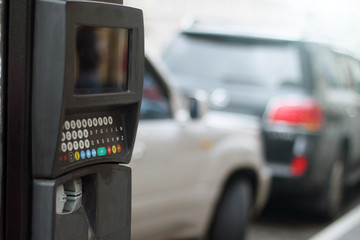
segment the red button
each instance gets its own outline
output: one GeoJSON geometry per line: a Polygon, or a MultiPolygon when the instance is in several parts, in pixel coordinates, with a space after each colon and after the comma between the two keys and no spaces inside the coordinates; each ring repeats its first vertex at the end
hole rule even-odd
{"type": "Polygon", "coordinates": [[[63,157],[61,155],[59,158],[59,161],[63,161],[63,157]]]}
{"type": "Polygon", "coordinates": [[[108,154],[111,154],[111,147],[109,146],[108,145],[107,150],[108,154]]]}
{"type": "Polygon", "coordinates": [[[121,147],[118,143],[117,148],[117,150],[120,154],[121,150],[121,147]]]}
{"type": "Polygon", "coordinates": [[[67,155],[64,156],[64,161],[67,161],[68,159],[67,155]]]}

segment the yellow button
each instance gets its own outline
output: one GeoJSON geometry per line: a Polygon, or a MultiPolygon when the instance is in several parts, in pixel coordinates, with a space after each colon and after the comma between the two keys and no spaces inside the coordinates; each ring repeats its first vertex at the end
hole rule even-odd
{"type": "Polygon", "coordinates": [[[75,160],[79,160],[80,159],[80,155],[78,151],[76,151],[75,154],[75,160]]]}
{"type": "Polygon", "coordinates": [[[113,145],[112,148],[112,152],[115,153],[116,153],[117,149],[115,145],[113,145]]]}

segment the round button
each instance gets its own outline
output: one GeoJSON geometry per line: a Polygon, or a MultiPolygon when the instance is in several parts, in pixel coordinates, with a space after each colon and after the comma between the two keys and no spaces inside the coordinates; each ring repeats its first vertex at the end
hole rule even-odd
{"type": "Polygon", "coordinates": [[[70,132],[66,132],[66,138],[69,142],[71,139],[71,133],[70,132]]]}
{"type": "Polygon", "coordinates": [[[73,147],[72,142],[68,142],[67,146],[68,150],[68,151],[72,151],[73,147]]]}
{"type": "Polygon", "coordinates": [[[83,132],[83,134],[84,138],[88,138],[88,136],[89,134],[87,129],[86,128],[83,132]]]}
{"type": "Polygon", "coordinates": [[[83,149],[84,147],[84,143],[82,139],[81,141],[80,139],[79,144],[80,149],[83,149]]]}
{"type": "Polygon", "coordinates": [[[72,162],[74,161],[74,156],[72,152],[70,152],[69,155],[69,161],[72,162]]]}
{"type": "Polygon", "coordinates": [[[74,120],[71,120],[70,124],[72,129],[75,129],[76,128],[76,124],[74,120]]]}
{"type": "Polygon", "coordinates": [[[79,139],[82,139],[83,135],[83,134],[82,130],[78,130],[78,134],[77,134],[79,139]]]}
{"type": "Polygon", "coordinates": [[[113,123],[113,119],[110,115],[108,118],[108,122],[111,126],[113,123]]]}
{"type": "Polygon", "coordinates": [[[94,149],[92,149],[92,157],[96,157],[96,150],[94,149]]]}
{"type": "Polygon", "coordinates": [[[82,127],[85,128],[87,127],[87,123],[86,119],[82,119],[82,127]]]}
{"type": "Polygon", "coordinates": [[[80,154],[77,150],[75,153],[75,159],[77,162],[80,158],[80,154]]]}
{"type": "Polygon", "coordinates": [[[117,150],[120,154],[121,150],[122,150],[120,145],[118,143],[117,148],[117,150]]]}
{"type": "Polygon", "coordinates": [[[98,119],[98,123],[100,127],[101,126],[103,125],[103,120],[100,116],[98,119]]]}
{"type": "Polygon", "coordinates": [[[107,148],[107,153],[110,154],[111,154],[111,147],[109,145],[107,148]]]}
{"type": "Polygon", "coordinates": [[[87,125],[90,127],[92,127],[92,121],[89,117],[87,120],[87,125]]]}
{"type": "Polygon", "coordinates": [[[97,118],[93,118],[93,125],[96,127],[98,124],[97,118]]]}
{"type": "Polygon", "coordinates": [[[64,159],[63,157],[64,161],[66,161],[68,160],[68,156],[66,155],[64,155],[64,159]]]}
{"type": "Polygon", "coordinates": [[[79,146],[78,142],[76,140],[75,142],[74,140],[73,145],[74,150],[78,150],[79,146]]]}
{"type": "Polygon", "coordinates": [[[81,157],[81,159],[85,159],[86,156],[85,151],[81,151],[80,155],[81,157]]]}
{"type": "Polygon", "coordinates": [[[85,147],[88,148],[90,147],[90,142],[87,138],[85,141],[85,147]]]}
{"type": "Polygon", "coordinates": [[[64,126],[66,130],[69,130],[70,129],[70,125],[69,121],[65,121],[64,126]]]}
{"type": "Polygon", "coordinates": [[[78,119],[76,122],[76,124],[77,128],[81,128],[81,121],[78,119]]]}
{"type": "Polygon", "coordinates": [[[114,144],[112,147],[112,152],[115,154],[117,150],[116,146],[114,144]]]}
{"type": "Polygon", "coordinates": [[[77,133],[74,129],[74,131],[72,131],[72,136],[73,140],[76,140],[77,138],[77,133]]]}
{"type": "Polygon", "coordinates": [[[108,118],[107,117],[103,117],[103,122],[105,126],[108,124],[108,118]]]}
{"type": "Polygon", "coordinates": [[[91,156],[91,151],[88,149],[86,152],[87,159],[88,158],[92,157],[91,156]]]}
{"type": "Polygon", "coordinates": [[[61,147],[62,152],[66,152],[67,148],[67,146],[64,142],[63,144],[62,142],[61,147]]]}
{"type": "Polygon", "coordinates": [[[62,142],[65,141],[65,134],[66,133],[62,132],[61,139],[62,142]]]}

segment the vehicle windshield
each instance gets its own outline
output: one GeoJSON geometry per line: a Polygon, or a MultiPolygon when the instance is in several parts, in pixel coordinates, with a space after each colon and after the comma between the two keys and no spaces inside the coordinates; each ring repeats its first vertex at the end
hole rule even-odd
{"type": "Polygon", "coordinates": [[[204,81],[216,83],[220,82],[234,84],[240,84],[270,87],[293,86],[301,85],[302,80],[299,54],[296,46],[290,43],[268,43],[264,41],[254,41],[235,38],[229,38],[207,35],[181,34],[173,43],[169,49],[165,52],[164,59],[173,73],[182,79],[190,79],[186,76],[192,76],[191,80],[204,81]]]}

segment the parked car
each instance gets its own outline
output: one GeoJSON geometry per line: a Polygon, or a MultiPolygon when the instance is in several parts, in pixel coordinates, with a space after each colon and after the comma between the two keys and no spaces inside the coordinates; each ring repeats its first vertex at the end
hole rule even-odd
{"type": "Polygon", "coordinates": [[[209,112],[204,115],[204,95],[198,93],[192,102],[192,118],[190,118],[189,104],[169,83],[164,81],[164,74],[155,68],[148,59],[145,64],[145,73],[143,99],[136,142],[131,163],[132,173],[132,239],[170,239],[186,237],[208,237],[208,239],[243,239],[245,234],[250,215],[260,211],[266,201],[271,177],[269,169],[264,165],[259,119],[251,116],[239,115],[228,113],[209,112]]]}
{"type": "Polygon", "coordinates": [[[344,185],[350,185],[357,182],[360,177],[360,102],[359,87],[360,75],[359,62],[355,57],[328,44],[303,39],[292,33],[287,36],[281,31],[281,36],[273,31],[264,32],[222,27],[196,24],[177,35],[165,52],[163,58],[176,80],[176,84],[186,92],[190,92],[197,88],[209,92],[211,107],[216,110],[230,113],[249,114],[263,118],[262,129],[266,160],[273,172],[273,196],[288,197],[314,207],[322,216],[333,217],[338,213],[341,205],[344,185]]]}

